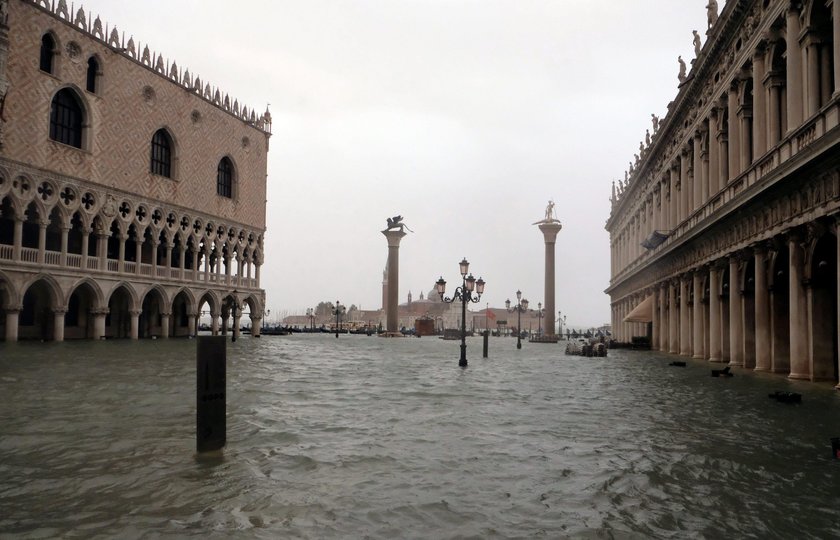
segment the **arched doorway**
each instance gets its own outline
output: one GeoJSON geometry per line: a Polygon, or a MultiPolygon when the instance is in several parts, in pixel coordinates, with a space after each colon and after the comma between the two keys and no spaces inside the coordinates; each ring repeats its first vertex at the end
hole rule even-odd
{"type": "Polygon", "coordinates": [[[218,335],[219,318],[213,314],[219,312],[213,295],[208,292],[201,296],[197,306],[196,313],[198,317],[198,331],[212,331],[212,335],[218,335]]]}
{"type": "Polygon", "coordinates": [[[146,338],[154,336],[163,336],[162,327],[162,319],[161,315],[165,305],[163,296],[158,289],[151,289],[145,296],[142,303],[142,310],[139,320],[139,338],[146,338]]]}
{"type": "Polygon", "coordinates": [[[190,318],[192,315],[190,298],[185,291],[180,291],[175,297],[172,303],[172,315],[170,319],[170,335],[174,337],[186,337],[191,335],[191,331],[190,318]]]}
{"type": "Polygon", "coordinates": [[[66,340],[83,339],[89,339],[94,337],[94,323],[91,311],[96,305],[96,293],[91,285],[87,282],[83,282],[76,287],[71,294],[68,303],[68,309],[64,318],[64,336],[66,340]]]}
{"type": "Polygon", "coordinates": [[[810,263],[811,280],[808,292],[809,318],[811,326],[811,371],[813,380],[831,380],[838,383],[838,345],[837,322],[837,299],[838,289],[836,237],[832,234],[826,234],[818,239],[812,253],[810,263]]]}
{"type": "Polygon", "coordinates": [[[54,288],[43,279],[39,279],[29,286],[23,297],[22,308],[19,317],[18,337],[22,340],[52,340],[54,335],[54,310],[56,306],[54,288]]]}
{"type": "Polygon", "coordinates": [[[106,317],[105,324],[105,330],[106,336],[110,338],[125,339],[131,338],[131,320],[132,298],[130,293],[124,285],[120,285],[113,292],[110,297],[108,302],[109,312],[106,317]]]}

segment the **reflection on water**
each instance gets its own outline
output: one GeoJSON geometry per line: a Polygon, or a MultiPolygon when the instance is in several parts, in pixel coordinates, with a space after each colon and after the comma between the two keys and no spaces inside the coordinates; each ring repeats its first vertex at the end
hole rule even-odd
{"type": "Polygon", "coordinates": [[[565,358],[562,346],[527,344],[518,352],[512,339],[492,339],[490,359],[480,359],[481,339],[469,342],[470,368],[457,368],[458,344],[434,339],[384,339],[362,336],[295,335],[228,342],[228,443],[222,455],[198,459],[194,456],[195,340],[0,345],[0,533],[3,537],[158,537],[325,538],[690,537],[824,538],[840,536],[838,521],[840,461],[831,460],[829,438],[840,435],[840,397],[829,386],[792,382],[778,376],[737,372],[733,379],[710,378],[708,363],[689,360],[686,368],[667,367],[671,357],[612,350],[606,359],[565,358]],[[776,389],[803,392],[802,405],[784,405],[766,397],[776,389]]]}

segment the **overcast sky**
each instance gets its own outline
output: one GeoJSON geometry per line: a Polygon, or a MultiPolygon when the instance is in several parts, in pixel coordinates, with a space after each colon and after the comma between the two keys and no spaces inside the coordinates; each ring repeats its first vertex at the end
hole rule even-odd
{"type": "Polygon", "coordinates": [[[678,55],[693,59],[692,29],[706,36],[705,0],[330,0],[145,0],[141,1],[86,0],[85,9],[139,41],[260,112],[269,102],[274,124],[269,155],[266,259],[261,278],[273,316],[299,313],[325,299],[372,310],[381,307],[381,282],[388,249],[382,233],[387,217],[401,214],[414,233],[403,238],[400,253],[400,302],[412,290],[415,299],[442,275],[452,291],[459,280],[458,262],[466,256],[474,274],[488,282],[480,305],[499,307],[520,288],[533,305],[544,300],[544,243],[534,222],[543,218],[548,200],[553,198],[563,229],[557,237],[556,305],[572,326],[595,326],[609,321],[609,238],[606,230],[611,180],[621,178],[649,127],[651,112],[662,116],[677,91],[678,55]]]}

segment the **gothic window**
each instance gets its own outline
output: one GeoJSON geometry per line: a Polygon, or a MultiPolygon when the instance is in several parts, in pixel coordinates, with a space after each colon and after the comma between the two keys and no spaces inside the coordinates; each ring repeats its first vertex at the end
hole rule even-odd
{"type": "Polygon", "coordinates": [[[59,91],[54,97],[51,104],[50,121],[50,139],[78,148],[82,147],[83,111],[78,99],[72,90],[66,88],[59,91]]]}
{"type": "Polygon", "coordinates": [[[150,171],[154,174],[171,178],[172,141],[165,129],[159,129],[153,136],[151,148],[151,152],[150,171]]]}
{"type": "Polygon", "coordinates": [[[91,56],[88,61],[87,73],[86,82],[86,91],[93,93],[97,93],[97,81],[99,69],[99,64],[95,57],[91,56]]]}
{"type": "Polygon", "coordinates": [[[55,41],[51,35],[48,33],[42,36],[40,52],[40,69],[45,72],[53,74],[53,63],[55,51],[55,41]]]}
{"type": "Polygon", "coordinates": [[[233,195],[233,166],[229,158],[225,157],[218,163],[217,174],[217,194],[231,199],[233,195]]]}

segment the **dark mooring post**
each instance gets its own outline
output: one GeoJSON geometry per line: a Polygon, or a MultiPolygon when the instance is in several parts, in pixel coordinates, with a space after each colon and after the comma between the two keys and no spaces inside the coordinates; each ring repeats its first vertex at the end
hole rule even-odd
{"type": "Polygon", "coordinates": [[[488,358],[489,342],[489,330],[485,330],[483,333],[483,358],[488,358]]]}
{"type": "Polygon", "coordinates": [[[199,336],[197,340],[197,394],[196,439],[198,453],[220,450],[226,444],[226,341],[225,336],[199,336]]]}

